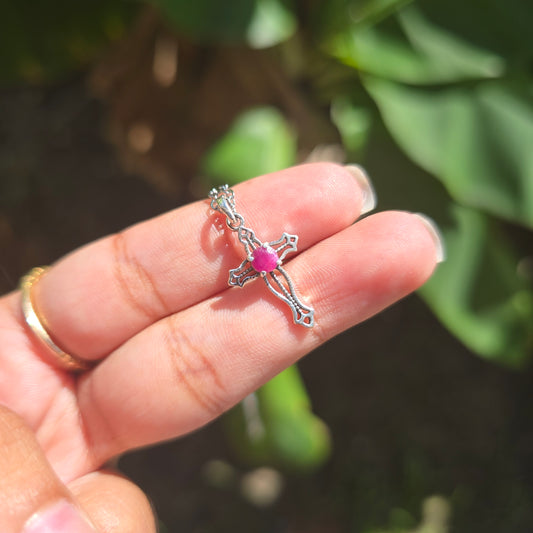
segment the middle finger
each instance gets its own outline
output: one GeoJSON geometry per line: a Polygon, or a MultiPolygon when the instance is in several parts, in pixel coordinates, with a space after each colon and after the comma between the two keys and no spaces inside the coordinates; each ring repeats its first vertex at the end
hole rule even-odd
{"type": "MultiPolygon", "coordinates": [[[[224,289],[227,285],[228,270],[237,266],[242,259],[240,248],[213,222],[220,219],[211,215],[207,201],[200,201],[136,225],[118,234],[104,238],[70,254],[53,266],[34,288],[35,302],[57,344],[67,352],[85,359],[99,359],[108,354],[132,336],[163,317],[187,308],[224,289]]],[[[295,167],[243,183],[235,188],[237,208],[245,218],[245,225],[252,228],[262,241],[278,239],[283,231],[299,234],[299,252],[350,225],[359,215],[363,204],[365,176],[356,168],[323,163],[295,167]]]]}

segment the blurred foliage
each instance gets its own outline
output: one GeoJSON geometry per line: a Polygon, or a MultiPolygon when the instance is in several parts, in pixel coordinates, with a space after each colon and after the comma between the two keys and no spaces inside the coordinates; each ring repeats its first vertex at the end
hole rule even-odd
{"type": "Polygon", "coordinates": [[[138,3],[126,0],[93,0],[89,2],[74,2],[66,0],[53,0],[49,2],[30,0],[19,2],[8,0],[0,0],[0,81],[15,82],[20,80],[36,83],[48,82],[62,78],[70,72],[86,65],[105,49],[109,43],[123,36],[138,9],[138,3]]]}
{"type": "Polygon", "coordinates": [[[329,457],[330,449],[329,433],[326,424],[311,412],[310,400],[296,365],[285,370],[243,401],[239,406],[230,413],[228,420],[229,437],[238,451],[241,458],[245,458],[253,463],[278,465],[292,470],[308,471],[320,466],[329,457]]]}
{"type": "Polygon", "coordinates": [[[272,46],[283,41],[292,35],[296,28],[296,17],[288,7],[287,3],[282,0],[235,0],[224,2],[218,2],[211,0],[197,0],[193,2],[177,0],[154,0],[178,30],[193,39],[206,43],[234,43],[245,42],[253,48],[262,48],[272,46]]]}
{"type": "Polygon", "coordinates": [[[367,140],[372,122],[372,118],[371,114],[367,108],[361,105],[357,105],[352,102],[345,96],[341,96],[334,99],[331,104],[331,119],[337,128],[341,137],[344,148],[347,152],[357,154],[363,150],[367,140]]]}
{"type": "Polygon", "coordinates": [[[507,241],[496,221],[473,209],[455,205],[453,213],[454,226],[445,233],[449,259],[439,267],[431,282],[422,289],[422,293],[432,307],[436,315],[446,324],[455,335],[466,342],[470,348],[486,357],[501,361],[512,367],[519,367],[527,356],[530,341],[533,306],[530,286],[517,275],[518,256],[507,241]]]}
{"type": "MultiPolygon", "coordinates": [[[[412,163],[425,171],[425,180],[440,180],[445,190],[423,186],[427,196],[417,203],[410,198],[419,195],[408,175],[414,170],[407,164],[388,170],[395,181],[403,180],[406,186],[395,203],[385,207],[409,208],[413,205],[435,218],[443,230],[448,252],[447,260],[420,292],[442,323],[475,353],[508,366],[519,367],[529,359],[533,344],[533,305],[532,274],[518,269],[527,252],[509,243],[509,222],[533,230],[533,77],[531,71],[533,48],[528,45],[533,13],[522,1],[514,0],[504,6],[495,0],[466,4],[458,0],[443,3],[436,0],[333,0],[329,2],[310,2],[304,17],[300,17],[300,76],[309,78],[318,101],[326,100],[348,157],[367,163],[365,153],[373,151],[373,145],[388,146],[379,136],[383,128],[412,163]],[[337,72],[339,62],[347,68],[336,84],[324,74],[316,74],[311,63],[319,58],[322,72],[337,72]]],[[[246,150],[247,141],[230,131],[223,141],[235,157],[239,153],[238,143],[242,142],[243,168],[250,169],[250,154],[246,150]]],[[[372,172],[378,190],[392,186],[388,177],[372,172]]],[[[217,160],[223,161],[230,151],[218,146],[217,160]]],[[[215,177],[217,163],[208,155],[211,165],[205,169],[215,177]]],[[[387,147],[380,157],[393,158],[387,147]]],[[[294,46],[291,40],[286,46],[294,56],[294,46]]],[[[234,156],[232,166],[241,166],[234,156]]]]}
{"type": "Polygon", "coordinates": [[[447,500],[440,496],[432,496],[424,499],[422,509],[422,519],[419,525],[415,525],[416,521],[412,515],[406,510],[402,508],[395,508],[390,511],[389,516],[389,527],[385,530],[381,530],[370,529],[364,533],[449,533],[450,506],[447,500]]]}
{"type": "Polygon", "coordinates": [[[296,136],[281,113],[274,108],[265,107],[252,109],[241,114],[234,122],[224,137],[217,142],[204,157],[203,171],[209,176],[211,185],[234,184],[252,177],[280,170],[296,164],[296,136]]]}
{"type": "Polygon", "coordinates": [[[530,72],[531,48],[527,51],[527,30],[533,17],[521,2],[515,2],[503,10],[499,3],[487,2],[482,12],[458,2],[448,2],[445,10],[440,2],[422,0],[407,6],[375,25],[355,25],[342,31],[328,46],[337,58],[360,71],[362,82],[374,101],[389,132],[408,158],[442,182],[450,196],[440,208],[448,214],[447,220],[441,220],[448,249],[448,259],[421,292],[436,314],[448,328],[476,353],[513,367],[522,365],[532,353],[533,295],[530,280],[521,278],[517,267],[522,257],[509,243],[504,220],[533,229],[533,158],[529,147],[533,139],[532,77],[530,72]]]}

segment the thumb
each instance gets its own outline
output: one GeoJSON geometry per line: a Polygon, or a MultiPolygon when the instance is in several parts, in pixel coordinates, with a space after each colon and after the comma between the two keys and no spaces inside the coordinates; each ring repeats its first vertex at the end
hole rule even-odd
{"type": "Polygon", "coordinates": [[[94,533],[98,531],[77,505],[67,488],[58,478],[49,464],[34,435],[23,419],[5,407],[0,405],[0,531],[7,533],[52,533],[66,531],[74,533],[94,533]]]}
{"type": "Polygon", "coordinates": [[[116,533],[153,533],[156,529],[150,505],[144,494],[129,481],[111,472],[95,472],[73,481],[68,488],[61,482],[49,464],[32,431],[20,417],[5,407],[0,406],[0,533],[106,533],[112,531],[116,533]]]}

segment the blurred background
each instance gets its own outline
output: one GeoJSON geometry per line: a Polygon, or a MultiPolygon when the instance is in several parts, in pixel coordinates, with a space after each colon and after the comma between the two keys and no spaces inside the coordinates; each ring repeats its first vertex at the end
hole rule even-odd
{"type": "Polygon", "coordinates": [[[147,492],[158,513],[162,532],[367,533],[528,532],[533,530],[533,185],[533,9],[521,0],[494,1],[424,0],[156,0],[29,1],[0,0],[0,292],[13,291],[20,276],[33,266],[47,263],[89,241],[205,195],[212,185],[235,182],[302,162],[325,160],[363,164],[375,183],[380,208],[426,212],[438,222],[446,238],[448,257],[422,291],[327,344],[259,390],[223,418],[191,436],[122,457],[118,466],[147,492]]]}

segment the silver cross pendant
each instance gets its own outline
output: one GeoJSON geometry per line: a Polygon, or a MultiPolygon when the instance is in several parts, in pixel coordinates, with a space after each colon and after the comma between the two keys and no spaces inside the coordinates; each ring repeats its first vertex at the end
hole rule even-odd
{"type": "Polygon", "coordinates": [[[287,273],[282,267],[283,261],[288,254],[297,250],[298,236],[284,233],[279,240],[263,243],[257,238],[252,230],[244,226],[244,218],[235,209],[234,191],[227,185],[212,189],[209,194],[212,209],[221,213],[226,216],[226,225],[233,231],[237,232],[238,240],[243,244],[246,254],[246,259],[236,268],[230,270],[228,285],[242,287],[248,282],[259,277],[263,279],[271,292],[290,307],[295,323],[310,328],[314,326],[314,309],[302,303],[296,294],[292,281],[287,273]]]}

